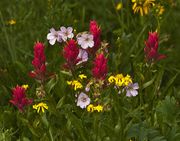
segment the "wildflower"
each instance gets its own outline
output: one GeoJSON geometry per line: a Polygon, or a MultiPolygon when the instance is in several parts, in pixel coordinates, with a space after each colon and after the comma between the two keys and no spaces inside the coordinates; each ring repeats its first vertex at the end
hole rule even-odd
{"type": "Polygon", "coordinates": [[[144,48],[145,56],[146,60],[149,61],[155,61],[153,60],[157,61],[165,58],[167,56],[159,54],[158,51],[158,46],[159,42],[158,40],[158,36],[157,32],[149,32],[149,36],[147,41],[145,41],[145,43],[146,47],[144,48]]]}
{"type": "Polygon", "coordinates": [[[64,53],[63,51],[64,59],[65,57],[67,63],[66,64],[67,67],[70,68],[74,67],[80,60],[78,57],[79,53],[79,50],[75,41],[76,40],[71,39],[64,48],[64,53]]]}
{"type": "Polygon", "coordinates": [[[25,84],[20,87],[22,87],[26,90],[30,87],[26,84],[25,86],[25,84]]]}
{"type": "Polygon", "coordinates": [[[33,65],[35,70],[30,72],[29,76],[30,74],[30,76],[39,80],[44,80],[45,78],[46,71],[46,67],[45,63],[46,59],[44,52],[44,48],[45,48],[43,44],[39,42],[37,42],[34,47],[34,58],[32,62],[32,66],[33,65]]]}
{"type": "Polygon", "coordinates": [[[87,111],[89,112],[93,112],[94,110],[94,106],[91,104],[87,106],[87,111]]]}
{"type": "Polygon", "coordinates": [[[135,84],[131,83],[129,84],[127,84],[129,85],[125,87],[126,92],[126,96],[129,97],[138,95],[138,93],[137,89],[139,89],[139,87],[138,83],[133,83],[135,84]]]}
{"type": "Polygon", "coordinates": [[[56,31],[54,28],[51,28],[50,31],[51,32],[47,34],[47,39],[48,39],[50,44],[53,45],[54,45],[56,41],[58,42],[62,42],[62,38],[60,34],[60,31],[56,31]]]}
{"type": "Polygon", "coordinates": [[[77,37],[77,41],[80,46],[84,49],[87,49],[88,47],[92,48],[94,46],[93,35],[85,33],[82,34],[77,37]]]}
{"type": "Polygon", "coordinates": [[[108,82],[111,83],[115,82],[115,77],[114,76],[110,76],[108,79],[108,82]]]}
{"type": "Polygon", "coordinates": [[[90,24],[89,30],[90,32],[93,36],[94,43],[94,47],[89,51],[92,53],[94,53],[98,50],[101,43],[100,34],[101,36],[101,30],[96,21],[91,21],[90,24]]]}
{"type": "Polygon", "coordinates": [[[164,6],[160,5],[159,3],[156,7],[156,12],[158,16],[162,15],[164,12],[165,11],[164,6]]]}
{"type": "Polygon", "coordinates": [[[79,105],[82,109],[86,108],[86,105],[87,107],[90,103],[90,99],[85,93],[81,92],[78,97],[77,104],[78,107],[79,105]]]}
{"type": "Polygon", "coordinates": [[[115,77],[115,84],[120,87],[121,86],[124,84],[124,78],[123,74],[117,74],[115,77]]]}
{"type": "Polygon", "coordinates": [[[19,110],[19,111],[23,112],[24,111],[24,107],[28,105],[31,105],[33,101],[32,99],[28,99],[26,96],[26,91],[25,93],[26,89],[24,87],[20,86],[17,85],[16,87],[12,89],[12,99],[10,100],[10,104],[11,103],[16,106],[19,110]]]}
{"type": "Polygon", "coordinates": [[[74,35],[72,32],[73,32],[73,28],[71,27],[67,27],[67,28],[63,26],[61,27],[60,28],[59,35],[62,37],[63,41],[67,41],[68,38],[71,39],[75,36],[74,35]]]}
{"type": "Polygon", "coordinates": [[[121,2],[119,2],[116,6],[116,10],[118,11],[122,9],[122,5],[123,6],[121,2]]]}
{"type": "Polygon", "coordinates": [[[103,106],[99,105],[98,105],[94,107],[94,111],[95,110],[98,112],[102,112],[103,110],[103,106]]]}
{"type": "Polygon", "coordinates": [[[132,82],[131,76],[127,75],[126,76],[125,78],[124,76],[124,84],[126,87],[129,83],[133,83],[132,82]]]}
{"type": "Polygon", "coordinates": [[[16,24],[16,20],[14,19],[12,19],[8,21],[9,26],[10,25],[12,25],[16,24]]]}
{"type": "Polygon", "coordinates": [[[75,65],[78,65],[84,62],[87,62],[88,58],[88,54],[86,50],[80,49],[79,48],[79,53],[77,59],[79,59],[78,63],[75,65]]]}
{"type": "Polygon", "coordinates": [[[99,54],[96,58],[93,64],[94,64],[94,66],[92,70],[93,76],[94,77],[97,79],[105,79],[105,78],[107,74],[108,69],[107,68],[107,60],[104,56],[103,54],[99,54]]]}
{"type": "Polygon", "coordinates": [[[83,87],[83,86],[79,81],[75,80],[71,81],[67,81],[67,84],[73,86],[75,91],[78,89],[84,88],[83,87]]]}
{"type": "Polygon", "coordinates": [[[38,113],[42,111],[44,113],[46,108],[47,111],[48,109],[48,107],[46,103],[41,102],[41,103],[33,105],[33,109],[37,110],[37,114],[38,113]]]}
{"type": "Polygon", "coordinates": [[[132,8],[134,12],[135,13],[140,12],[140,14],[142,17],[145,13],[146,16],[149,12],[152,5],[153,7],[154,5],[155,0],[132,0],[132,3],[134,3],[132,8]]]}
{"type": "Polygon", "coordinates": [[[86,79],[87,77],[87,76],[83,74],[79,74],[81,75],[78,75],[80,79],[86,79]]]}

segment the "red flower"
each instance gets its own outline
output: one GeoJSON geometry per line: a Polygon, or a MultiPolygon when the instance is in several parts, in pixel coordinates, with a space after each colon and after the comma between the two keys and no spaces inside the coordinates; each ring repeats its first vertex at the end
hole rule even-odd
{"type": "Polygon", "coordinates": [[[108,69],[107,68],[107,60],[104,56],[103,54],[99,54],[96,58],[94,62],[94,68],[92,69],[93,77],[97,78],[98,79],[105,79],[105,78],[107,74],[108,69]]]}
{"type": "Polygon", "coordinates": [[[33,101],[34,100],[26,98],[25,91],[26,91],[25,88],[24,88],[20,86],[16,86],[16,87],[12,89],[12,100],[10,100],[10,104],[11,103],[14,105],[22,112],[24,111],[24,107],[27,105],[31,105],[33,101]]]}
{"type": "Polygon", "coordinates": [[[94,47],[90,49],[90,52],[94,54],[97,50],[98,50],[101,43],[100,34],[101,36],[101,30],[96,21],[91,21],[90,24],[89,30],[90,32],[93,36],[94,43],[94,47]]]}
{"type": "Polygon", "coordinates": [[[77,43],[76,44],[75,40],[71,39],[64,48],[64,50],[63,54],[66,61],[65,67],[66,66],[68,68],[72,68],[81,60],[77,58],[79,53],[79,48],[78,50],[77,43]]]}
{"type": "Polygon", "coordinates": [[[32,64],[34,67],[34,71],[30,72],[30,76],[39,80],[44,80],[46,72],[46,67],[45,63],[46,59],[44,52],[44,48],[45,48],[43,44],[39,42],[37,42],[34,47],[34,58],[32,62],[32,64]]]}
{"type": "Polygon", "coordinates": [[[165,58],[167,56],[158,53],[158,46],[159,42],[158,40],[158,36],[157,32],[149,32],[149,36],[147,41],[145,41],[145,43],[146,47],[144,48],[145,56],[147,61],[155,61],[153,60],[157,61],[165,58]]]}

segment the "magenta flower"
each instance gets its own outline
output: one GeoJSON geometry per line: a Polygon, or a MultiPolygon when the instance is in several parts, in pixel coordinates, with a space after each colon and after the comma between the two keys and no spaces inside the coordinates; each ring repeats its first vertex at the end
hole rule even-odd
{"type": "Polygon", "coordinates": [[[24,111],[24,107],[28,105],[31,105],[33,101],[34,100],[26,98],[26,94],[25,93],[26,89],[20,86],[16,86],[16,87],[12,89],[12,99],[10,100],[10,104],[11,103],[16,106],[19,110],[19,111],[23,112],[24,111]]]}
{"type": "Polygon", "coordinates": [[[159,54],[158,51],[158,44],[159,46],[158,36],[157,32],[149,32],[149,36],[147,41],[145,41],[145,43],[146,47],[144,48],[145,56],[146,60],[149,61],[157,61],[165,58],[166,56],[162,54],[159,54]]]}
{"type": "Polygon", "coordinates": [[[77,42],[76,44],[75,40],[71,39],[72,40],[69,40],[67,44],[64,48],[64,50],[63,54],[66,61],[65,67],[66,66],[68,68],[72,68],[82,59],[78,59],[79,51],[78,47],[77,46],[77,42]]]}
{"type": "Polygon", "coordinates": [[[96,58],[94,62],[94,66],[92,70],[93,77],[97,79],[105,79],[105,78],[107,74],[108,69],[107,68],[107,60],[104,56],[104,54],[99,54],[96,58]]]}
{"type": "Polygon", "coordinates": [[[34,71],[31,71],[29,75],[34,78],[38,79],[39,80],[43,80],[45,79],[46,71],[46,67],[45,63],[46,59],[44,52],[44,48],[45,48],[43,44],[39,42],[37,42],[34,47],[34,58],[32,62],[32,64],[34,67],[34,71]]]}

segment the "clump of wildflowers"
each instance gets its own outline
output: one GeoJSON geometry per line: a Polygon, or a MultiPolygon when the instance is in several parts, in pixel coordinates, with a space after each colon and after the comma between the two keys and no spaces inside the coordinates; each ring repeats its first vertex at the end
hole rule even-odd
{"type": "Polygon", "coordinates": [[[162,59],[166,58],[166,56],[162,54],[159,54],[158,51],[159,42],[158,33],[156,32],[149,32],[148,40],[146,41],[145,42],[145,46],[144,51],[145,55],[145,59],[149,62],[157,61],[162,59]]]}
{"type": "Polygon", "coordinates": [[[10,104],[11,103],[16,106],[19,110],[19,111],[23,112],[24,111],[24,107],[32,104],[33,100],[26,97],[26,90],[23,86],[19,86],[17,85],[16,87],[12,89],[12,99],[10,100],[10,104]]]}
{"type": "Polygon", "coordinates": [[[33,109],[37,110],[37,114],[38,113],[42,111],[43,114],[45,111],[46,110],[48,110],[48,107],[46,103],[40,102],[42,103],[35,104],[33,105],[33,109]]]}

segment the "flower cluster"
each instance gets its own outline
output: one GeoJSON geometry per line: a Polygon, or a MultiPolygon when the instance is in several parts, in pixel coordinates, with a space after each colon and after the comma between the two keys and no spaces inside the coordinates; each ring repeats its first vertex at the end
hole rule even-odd
{"type": "Polygon", "coordinates": [[[11,103],[16,106],[19,110],[19,111],[23,112],[24,111],[24,107],[32,104],[33,100],[26,97],[26,88],[28,87],[24,86],[26,85],[20,86],[17,85],[16,87],[12,89],[12,99],[10,100],[10,104],[11,103]]]}
{"type": "Polygon", "coordinates": [[[101,105],[93,106],[95,105],[91,104],[87,106],[87,111],[90,112],[95,112],[93,111],[102,112],[103,110],[103,106],[101,105]]]}
{"type": "Polygon", "coordinates": [[[147,41],[145,41],[145,49],[144,47],[145,57],[148,62],[150,62],[157,61],[165,58],[167,56],[158,53],[159,41],[157,32],[149,32],[149,36],[147,41]]]}

